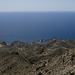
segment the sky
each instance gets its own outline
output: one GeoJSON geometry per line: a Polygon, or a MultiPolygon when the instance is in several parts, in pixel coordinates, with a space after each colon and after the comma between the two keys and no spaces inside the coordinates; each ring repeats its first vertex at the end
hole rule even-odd
{"type": "Polygon", "coordinates": [[[75,11],[75,0],[0,0],[0,12],[7,12],[10,11],[8,12],[19,11],[75,11]]]}

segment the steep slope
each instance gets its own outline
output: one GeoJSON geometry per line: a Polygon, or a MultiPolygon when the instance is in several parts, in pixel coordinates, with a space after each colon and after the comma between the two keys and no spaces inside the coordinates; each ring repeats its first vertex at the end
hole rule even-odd
{"type": "Polygon", "coordinates": [[[36,42],[30,43],[30,44],[18,41],[13,42],[11,45],[6,45],[6,42],[4,46],[3,43],[0,43],[2,46],[0,48],[0,75],[75,75],[75,40],[62,40],[55,38],[54,38],[49,41],[51,42],[36,42]]]}

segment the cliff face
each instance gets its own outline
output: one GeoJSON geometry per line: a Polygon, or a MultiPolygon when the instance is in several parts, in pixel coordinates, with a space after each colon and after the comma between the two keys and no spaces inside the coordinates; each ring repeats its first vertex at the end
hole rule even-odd
{"type": "Polygon", "coordinates": [[[0,43],[2,46],[0,48],[0,75],[75,75],[75,40],[60,40],[56,38],[52,38],[54,39],[50,40],[50,42],[37,42],[31,43],[29,44],[18,41],[13,42],[11,45],[7,45],[6,43],[4,44],[0,43]]]}

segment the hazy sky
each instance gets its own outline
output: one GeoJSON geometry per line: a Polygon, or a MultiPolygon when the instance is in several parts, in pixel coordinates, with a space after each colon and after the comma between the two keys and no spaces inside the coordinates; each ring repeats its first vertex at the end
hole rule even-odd
{"type": "Polygon", "coordinates": [[[0,12],[5,11],[75,11],[75,0],[0,0],[0,12]]]}

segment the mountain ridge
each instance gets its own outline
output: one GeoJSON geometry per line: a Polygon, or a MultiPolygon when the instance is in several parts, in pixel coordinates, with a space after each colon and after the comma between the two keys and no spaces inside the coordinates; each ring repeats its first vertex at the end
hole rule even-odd
{"type": "Polygon", "coordinates": [[[19,41],[15,41],[11,44],[9,45],[4,41],[0,41],[0,75],[75,75],[75,40],[64,40],[58,39],[54,37],[55,38],[53,38],[48,42],[46,42],[42,40],[39,41],[41,42],[37,42],[33,41],[32,43],[26,43],[19,41]]]}

